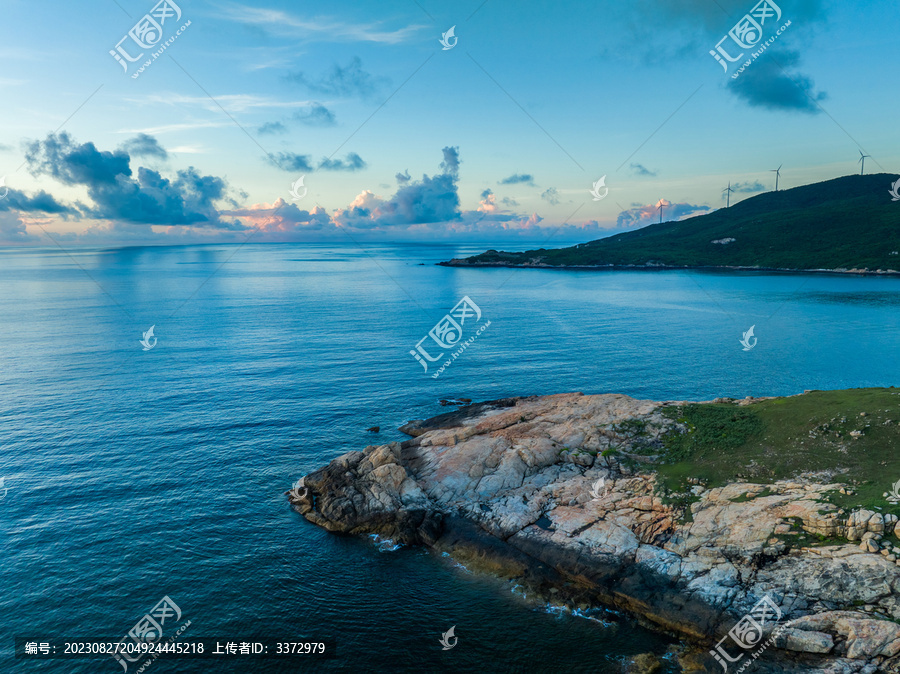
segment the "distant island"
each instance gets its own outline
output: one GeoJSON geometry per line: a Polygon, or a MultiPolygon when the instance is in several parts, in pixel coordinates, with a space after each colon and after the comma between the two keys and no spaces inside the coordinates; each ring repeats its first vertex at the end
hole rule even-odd
{"type": "Polygon", "coordinates": [[[900,202],[892,201],[889,190],[897,176],[881,173],[862,176],[848,176],[800,187],[757,195],[711,213],[678,221],[665,222],[566,248],[532,250],[516,253],[492,250],[470,257],[438,263],[445,266],[478,266],[611,269],[632,268],[649,269],[700,268],[900,274],[900,202]]]}

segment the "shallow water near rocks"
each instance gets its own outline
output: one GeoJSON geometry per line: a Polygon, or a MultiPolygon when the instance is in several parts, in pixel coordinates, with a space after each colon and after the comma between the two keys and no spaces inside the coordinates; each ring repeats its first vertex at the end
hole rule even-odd
{"type": "Polygon", "coordinates": [[[405,437],[394,429],[408,420],[447,412],[437,400],[462,397],[478,400],[572,391],[613,392],[659,400],[796,394],[805,389],[895,385],[900,379],[900,362],[894,357],[900,320],[900,279],[810,275],[455,269],[433,263],[490,247],[389,245],[359,248],[294,244],[101,249],[65,253],[54,249],[0,250],[0,397],[3,401],[0,470],[7,493],[0,506],[6,544],[0,586],[3,615],[0,671],[93,673],[123,671],[112,659],[24,663],[12,660],[13,636],[121,637],[165,594],[192,620],[190,635],[241,641],[256,635],[288,640],[305,636],[334,637],[339,651],[336,660],[258,660],[248,664],[160,658],[151,672],[476,671],[617,672],[627,657],[646,652],[664,654],[672,641],[622,620],[530,607],[504,582],[456,568],[453,561],[420,549],[383,550],[370,538],[336,537],[308,523],[289,509],[284,493],[301,476],[346,451],[405,437]],[[472,298],[492,325],[436,380],[408,352],[463,295],[472,298]],[[138,340],[152,324],[159,344],[145,353],[138,340]],[[738,340],[752,324],[759,343],[746,353],[738,340]],[[458,645],[444,652],[438,640],[453,625],[458,645]]]}

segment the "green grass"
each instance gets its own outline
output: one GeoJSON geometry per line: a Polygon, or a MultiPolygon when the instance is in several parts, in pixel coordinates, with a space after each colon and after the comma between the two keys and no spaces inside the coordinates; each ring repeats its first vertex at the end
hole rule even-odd
{"type": "Polygon", "coordinates": [[[891,506],[882,496],[900,476],[900,389],[869,388],[831,391],[813,391],[805,395],[761,401],[745,406],[733,404],[694,404],[663,409],[665,414],[684,423],[689,430],[685,434],[669,433],[663,438],[664,450],[657,466],[664,493],[689,491],[688,477],[702,478],[711,488],[742,480],[764,483],[795,477],[802,473],[817,471],[832,471],[836,475],[827,481],[844,483],[854,491],[853,496],[834,492],[828,494],[828,501],[848,510],[860,506],[900,515],[900,506],[891,506]],[[858,429],[865,434],[855,440],[849,433],[858,429]]]}
{"type": "Polygon", "coordinates": [[[847,539],[836,537],[830,537],[820,534],[812,534],[802,529],[802,519],[795,517],[789,517],[784,521],[792,526],[792,530],[788,533],[779,534],[774,536],[785,543],[791,549],[795,549],[803,547],[819,547],[838,544],[845,544],[849,542],[847,539]]]}
{"type": "Polygon", "coordinates": [[[686,406],[668,407],[663,411],[664,415],[686,425],[688,429],[688,433],[675,433],[667,435],[663,442],[668,461],[677,461],[695,457],[708,453],[714,453],[742,446],[752,437],[762,431],[762,422],[754,411],[731,404],[691,404],[686,406]]]}
{"type": "Polygon", "coordinates": [[[763,498],[772,494],[772,491],[767,488],[762,491],[763,492],[753,493],[748,492],[736,498],[730,499],[732,503],[739,503],[746,502],[752,500],[756,498],[763,498]]]}
{"type": "Polygon", "coordinates": [[[823,535],[816,535],[800,530],[802,531],[779,535],[778,538],[782,540],[786,543],[793,549],[804,547],[820,547],[839,544],[844,544],[849,542],[845,539],[834,537],[827,537],[823,535]]]}
{"type": "Polygon", "coordinates": [[[627,419],[619,423],[611,424],[610,428],[618,435],[631,439],[646,435],[647,431],[647,424],[646,420],[640,419],[627,419]]]}

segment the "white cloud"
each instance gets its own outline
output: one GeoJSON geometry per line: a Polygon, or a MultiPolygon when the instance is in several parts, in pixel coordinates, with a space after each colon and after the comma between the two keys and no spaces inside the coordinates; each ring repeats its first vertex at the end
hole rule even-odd
{"type": "Polygon", "coordinates": [[[156,135],[164,133],[174,132],[204,128],[220,128],[233,126],[234,122],[228,120],[219,122],[205,121],[187,122],[171,124],[153,127],[149,127],[130,129],[121,129],[115,133],[126,134],[134,134],[143,133],[151,135],[156,135]]]}
{"type": "Polygon", "coordinates": [[[306,37],[316,36],[331,41],[364,41],[391,44],[406,42],[416,33],[427,26],[413,25],[393,30],[384,30],[378,23],[356,24],[330,18],[300,18],[283,11],[236,4],[222,6],[221,18],[230,19],[240,23],[261,26],[276,34],[289,37],[299,36],[306,37]]]}
{"type": "Polygon", "coordinates": [[[184,106],[196,106],[214,112],[220,112],[222,108],[230,112],[242,112],[253,109],[309,107],[317,102],[311,100],[291,101],[284,101],[271,98],[247,94],[225,94],[213,96],[189,96],[170,92],[162,94],[150,94],[142,97],[125,99],[134,105],[161,104],[184,106]]]}
{"type": "Polygon", "coordinates": [[[206,149],[198,145],[183,145],[170,148],[168,151],[171,154],[204,154],[208,152],[206,149]]]}

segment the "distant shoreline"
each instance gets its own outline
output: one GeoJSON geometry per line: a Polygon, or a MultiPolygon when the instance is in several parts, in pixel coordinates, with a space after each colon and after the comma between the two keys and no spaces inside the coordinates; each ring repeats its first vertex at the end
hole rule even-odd
{"type": "Polygon", "coordinates": [[[619,271],[706,271],[738,271],[795,274],[814,274],[872,276],[900,276],[900,270],[889,269],[885,270],[853,269],[804,269],[749,266],[728,266],[688,265],[682,266],[658,264],[602,265],[552,265],[541,263],[529,263],[515,264],[499,262],[468,262],[464,260],[455,259],[436,263],[437,266],[465,268],[490,267],[558,270],[619,271]]]}

